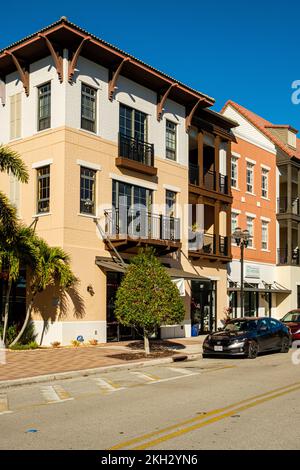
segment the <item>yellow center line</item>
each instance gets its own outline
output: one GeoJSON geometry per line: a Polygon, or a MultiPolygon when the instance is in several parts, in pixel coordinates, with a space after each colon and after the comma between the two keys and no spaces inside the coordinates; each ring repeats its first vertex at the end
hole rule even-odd
{"type": "Polygon", "coordinates": [[[260,399],[248,404],[234,409],[228,412],[214,417],[201,423],[196,424],[183,429],[179,430],[156,439],[136,447],[134,447],[130,450],[142,450],[147,449],[163,442],[170,440],[188,433],[227,418],[238,412],[240,412],[257,406],[261,404],[266,402],[293,392],[299,390],[300,390],[300,386],[299,386],[280,393],[260,399]]]}
{"type": "MultiPolygon", "coordinates": [[[[179,423],[163,428],[160,430],[149,433],[143,435],[118,444],[110,448],[109,450],[117,450],[126,448],[134,444],[145,441],[151,438],[186,425],[206,420],[210,416],[218,415],[229,410],[231,410],[227,415],[230,416],[238,411],[237,409],[232,410],[232,409],[238,406],[246,404],[254,400],[263,399],[263,400],[275,398],[279,395],[273,395],[277,392],[284,391],[283,394],[296,390],[300,387],[300,382],[296,382],[287,386],[281,387],[275,389],[240,401],[230,405],[212,410],[203,415],[188,419],[179,423]],[[289,389],[294,388],[291,390],[289,389]]],[[[202,427],[206,423],[210,424],[210,421],[206,421],[198,426],[202,427]]],[[[172,440],[172,437],[168,438],[172,440]]],[[[255,404],[258,402],[256,400],[255,404]]]]}

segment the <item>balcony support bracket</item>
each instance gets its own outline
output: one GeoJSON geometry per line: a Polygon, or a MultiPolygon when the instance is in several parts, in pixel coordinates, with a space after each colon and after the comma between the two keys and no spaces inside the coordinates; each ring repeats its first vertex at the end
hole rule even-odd
{"type": "Polygon", "coordinates": [[[53,45],[46,35],[42,35],[40,32],[39,37],[45,40],[47,46],[53,60],[58,76],[60,83],[64,82],[63,81],[63,59],[61,55],[57,49],[56,51],[53,45]]]}
{"type": "Polygon", "coordinates": [[[87,37],[84,37],[74,53],[74,54],[71,61],[69,62],[68,73],[68,79],[69,83],[72,83],[73,77],[75,72],[75,68],[77,64],[79,56],[84,45],[91,39],[90,36],[85,36],[87,37]]]}
{"type": "Polygon", "coordinates": [[[206,100],[204,98],[200,98],[196,103],[189,113],[186,117],[186,132],[189,132],[191,125],[193,117],[201,101],[202,102],[206,100]]]}
{"type": "Polygon", "coordinates": [[[5,51],[5,54],[9,55],[12,59],[17,70],[21,81],[22,81],[23,87],[25,91],[26,96],[29,96],[29,67],[27,66],[22,66],[21,64],[21,60],[16,57],[13,53],[9,51],[5,51]]]}
{"type": "Polygon", "coordinates": [[[112,73],[112,77],[109,81],[108,93],[108,97],[110,101],[113,101],[113,97],[116,87],[117,81],[118,79],[124,64],[131,61],[132,60],[128,57],[127,57],[122,60],[122,61],[118,66],[116,70],[112,73]]]}
{"type": "Polygon", "coordinates": [[[159,96],[157,106],[157,120],[160,121],[162,117],[163,112],[165,103],[172,89],[178,86],[178,84],[176,83],[174,83],[169,86],[169,87],[165,92],[164,94],[159,96]]]}

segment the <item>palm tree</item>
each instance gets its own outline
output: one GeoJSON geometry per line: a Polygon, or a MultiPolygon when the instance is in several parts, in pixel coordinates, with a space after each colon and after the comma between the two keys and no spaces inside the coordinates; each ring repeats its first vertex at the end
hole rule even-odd
{"type": "Polygon", "coordinates": [[[33,270],[38,269],[39,265],[39,253],[37,247],[37,238],[32,229],[21,225],[17,225],[12,239],[6,236],[6,231],[1,224],[0,226],[0,268],[4,269],[7,273],[7,283],[5,295],[4,312],[4,324],[2,341],[5,343],[9,313],[9,301],[13,282],[16,282],[19,276],[20,264],[21,264],[27,268],[29,267],[33,270]]]}
{"type": "MultiPolygon", "coordinates": [[[[27,183],[29,178],[28,172],[26,167],[20,156],[17,152],[6,146],[0,144],[0,172],[10,172],[21,182],[27,183]]],[[[7,233],[11,233],[15,231],[17,218],[16,214],[16,210],[10,204],[8,199],[2,191],[0,191],[0,221],[7,233]]]]}
{"type": "Polygon", "coordinates": [[[70,265],[70,258],[61,247],[51,247],[43,240],[38,237],[36,245],[38,249],[39,264],[38,269],[32,272],[31,283],[31,296],[27,306],[26,315],[22,328],[17,336],[11,344],[11,346],[17,343],[21,338],[29,322],[37,294],[43,292],[49,285],[58,285],[62,291],[75,284],[77,280],[72,271],[70,265]]]}

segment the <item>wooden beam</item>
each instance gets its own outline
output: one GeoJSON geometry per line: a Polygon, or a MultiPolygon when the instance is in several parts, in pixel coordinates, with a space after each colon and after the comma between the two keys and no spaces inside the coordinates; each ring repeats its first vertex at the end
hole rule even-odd
{"type": "Polygon", "coordinates": [[[61,55],[58,51],[54,49],[53,45],[50,41],[47,36],[40,33],[39,32],[39,37],[40,37],[45,40],[46,43],[53,60],[59,79],[60,83],[64,82],[63,81],[63,59],[61,55]]]}
{"type": "Polygon", "coordinates": [[[176,83],[174,83],[170,85],[163,95],[160,96],[160,99],[157,104],[157,120],[159,121],[161,120],[164,107],[166,101],[169,95],[169,94],[173,88],[178,86],[178,84],[176,83]]]}
{"type": "Polygon", "coordinates": [[[113,96],[116,88],[117,81],[118,79],[124,64],[127,62],[129,62],[132,60],[128,57],[125,57],[118,66],[116,70],[113,72],[112,77],[109,82],[108,93],[108,97],[111,102],[113,100],[113,96]]]}
{"type": "Polygon", "coordinates": [[[68,73],[68,80],[71,84],[72,82],[75,71],[75,68],[77,64],[79,56],[84,45],[91,39],[90,36],[87,36],[82,39],[82,40],[74,54],[71,61],[69,62],[68,73]]]}
{"type": "Polygon", "coordinates": [[[28,68],[22,67],[20,61],[13,53],[9,51],[5,51],[5,54],[10,56],[11,57],[18,72],[21,81],[22,81],[26,96],[29,96],[29,73],[28,68]]]}
{"type": "Polygon", "coordinates": [[[202,102],[206,100],[203,98],[199,98],[195,105],[194,106],[186,117],[186,132],[189,132],[194,114],[198,107],[201,101],[202,102]]]}

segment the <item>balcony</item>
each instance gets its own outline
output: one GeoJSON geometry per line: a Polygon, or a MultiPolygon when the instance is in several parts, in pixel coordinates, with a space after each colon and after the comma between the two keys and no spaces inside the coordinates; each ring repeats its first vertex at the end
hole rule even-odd
{"type": "Polygon", "coordinates": [[[277,199],[277,213],[280,214],[287,214],[287,213],[295,215],[300,216],[300,203],[299,198],[296,198],[292,199],[291,210],[289,210],[288,205],[288,198],[286,197],[281,197],[277,199]]]}
{"type": "Polygon", "coordinates": [[[110,247],[110,243],[119,251],[136,253],[138,248],[144,246],[153,246],[159,255],[170,253],[181,249],[180,234],[180,219],[156,214],[142,210],[125,210],[114,209],[105,211],[105,233],[110,238],[106,242],[108,250],[110,247]]]}
{"type": "MultiPolygon", "coordinates": [[[[203,188],[210,191],[217,191],[217,180],[219,177],[219,192],[223,194],[228,194],[228,177],[222,174],[218,174],[214,171],[209,170],[205,171],[204,169],[203,180],[203,188]]],[[[189,164],[189,183],[195,186],[199,186],[199,166],[197,165],[189,164]]]]}
{"type": "Polygon", "coordinates": [[[228,237],[220,236],[215,235],[206,233],[189,231],[189,252],[190,256],[194,257],[198,257],[207,258],[213,260],[217,258],[227,258],[230,256],[229,251],[229,246],[228,237]],[[219,241],[219,249],[217,249],[217,238],[219,241]]]}
{"type": "Polygon", "coordinates": [[[281,248],[277,250],[278,257],[277,261],[279,265],[292,265],[299,266],[300,264],[299,250],[298,249],[294,249],[292,250],[291,263],[289,262],[288,257],[288,249],[286,248],[281,248]]]}
{"type": "Polygon", "coordinates": [[[136,171],[152,176],[156,176],[157,172],[157,168],[154,167],[154,145],[140,140],[138,139],[132,138],[120,133],[119,136],[119,149],[118,156],[116,160],[116,166],[118,167],[136,171]]]}

